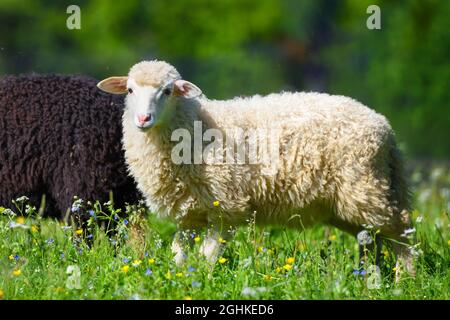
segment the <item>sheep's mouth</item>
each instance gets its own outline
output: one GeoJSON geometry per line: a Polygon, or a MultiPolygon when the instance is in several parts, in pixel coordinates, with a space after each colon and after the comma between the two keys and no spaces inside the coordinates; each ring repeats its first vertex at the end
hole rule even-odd
{"type": "Polygon", "coordinates": [[[138,119],[135,120],[135,124],[137,127],[139,129],[143,131],[144,131],[148,129],[153,126],[155,117],[151,114],[149,114],[147,120],[143,122],[138,119]]]}

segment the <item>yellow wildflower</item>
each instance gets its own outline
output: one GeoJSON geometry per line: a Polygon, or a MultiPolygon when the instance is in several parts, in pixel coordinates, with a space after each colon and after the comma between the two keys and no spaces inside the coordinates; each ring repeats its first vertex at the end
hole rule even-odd
{"type": "Polygon", "coordinates": [[[16,221],[18,224],[24,224],[25,222],[25,218],[21,216],[17,218],[16,221]]]}
{"type": "Polygon", "coordinates": [[[221,264],[223,264],[227,262],[229,260],[223,257],[222,257],[217,261],[221,264]]]}
{"type": "Polygon", "coordinates": [[[191,296],[188,296],[184,297],[184,300],[192,300],[192,297],[191,296]]]}
{"type": "Polygon", "coordinates": [[[154,258],[150,258],[149,260],[148,258],[148,262],[150,265],[155,264],[155,260],[156,261],[154,258]]]}
{"type": "Polygon", "coordinates": [[[39,231],[39,227],[36,225],[32,225],[31,230],[34,234],[35,233],[39,231]]]}
{"type": "Polygon", "coordinates": [[[182,272],[178,272],[177,274],[176,272],[176,277],[180,278],[183,277],[183,273],[182,272]]]}
{"type": "Polygon", "coordinates": [[[0,290],[0,300],[3,299],[4,295],[4,292],[1,288],[0,290]]]}
{"type": "Polygon", "coordinates": [[[194,240],[197,244],[200,240],[200,236],[196,236],[194,239],[194,240]]]}
{"type": "Polygon", "coordinates": [[[170,280],[172,277],[171,273],[169,270],[165,275],[166,279],[170,280]]]}
{"type": "Polygon", "coordinates": [[[328,241],[335,241],[337,239],[336,235],[330,235],[328,239],[330,240],[328,241]]]}
{"type": "Polygon", "coordinates": [[[8,259],[9,257],[9,260],[12,260],[10,261],[14,260],[14,256],[13,255],[9,255],[8,259]]]}
{"type": "Polygon", "coordinates": [[[397,271],[397,267],[395,267],[392,269],[395,273],[397,271]]]}
{"type": "Polygon", "coordinates": [[[450,238],[447,242],[447,243],[450,247],[450,238]]]}
{"type": "Polygon", "coordinates": [[[293,266],[289,264],[287,264],[283,266],[283,269],[287,271],[288,271],[292,270],[293,266]]]}
{"type": "Polygon", "coordinates": [[[274,253],[274,250],[272,249],[268,249],[267,252],[270,256],[271,255],[274,253]]]}
{"type": "Polygon", "coordinates": [[[16,277],[21,275],[21,270],[19,269],[17,269],[13,271],[13,276],[17,276],[16,277]]]}
{"type": "Polygon", "coordinates": [[[226,243],[226,239],[225,241],[221,236],[219,239],[219,243],[223,244],[226,243]]]}
{"type": "Polygon", "coordinates": [[[220,205],[219,200],[218,202],[217,200],[213,202],[213,206],[216,207],[218,207],[220,205]]]}
{"type": "Polygon", "coordinates": [[[264,275],[263,279],[264,277],[264,280],[269,281],[273,278],[272,277],[271,275],[264,275]]]}
{"type": "Polygon", "coordinates": [[[132,264],[134,267],[138,267],[142,262],[141,260],[137,259],[133,261],[132,264]]]}
{"type": "Polygon", "coordinates": [[[390,256],[389,255],[389,253],[386,249],[384,252],[383,250],[383,255],[386,257],[390,256]]]}
{"type": "Polygon", "coordinates": [[[83,234],[83,230],[82,229],[78,229],[74,232],[78,235],[82,235],[83,234]]]}
{"type": "Polygon", "coordinates": [[[274,270],[278,273],[280,273],[282,270],[282,268],[280,267],[278,267],[274,270]]]}
{"type": "Polygon", "coordinates": [[[291,265],[295,262],[295,258],[293,257],[289,257],[286,259],[286,263],[291,265]]]}
{"type": "Polygon", "coordinates": [[[260,245],[257,249],[257,250],[259,253],[263,252],[264,248],[261,246],[260,245]]]}
{"type": "Polygon", "coordinates": [[[122,268],[122,270],[125,274],[126,273],[128,272],[130,267],[128,265],[124,265],[122,268]]]}

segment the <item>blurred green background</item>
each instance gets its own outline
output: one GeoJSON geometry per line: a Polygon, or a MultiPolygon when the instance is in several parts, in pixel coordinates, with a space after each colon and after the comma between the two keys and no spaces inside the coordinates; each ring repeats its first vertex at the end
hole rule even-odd
{"type": "Polygon", "coordinates": [[[130,66],[140,60],[158,58],[174,64],[185,78],[194,82],[211,98],[227,98],[237,95],[264,94],[283,90],[320,91],[351,96],[387,116],[395,129],[402,148],[408,156],[417,159],[450,159],[450,1],[426,0],[393,1],[359,0],[286,0],[282,1],[262,0],[194,0],[176,1],[154,0],[150,1],[134,0],[121,1],[95,0],[84,1],[20,0],[0,0],[0,74],[39,73],[67,73],[86,74],[99,78],[127,73],[130,66]],[[381,9],[381,30],[370,30],[366,28],[367,6],[377,4],[381,9]],[[67,7],[76,3],[81,9],[81,30],[70,30],[66,27],[67,7]]]}

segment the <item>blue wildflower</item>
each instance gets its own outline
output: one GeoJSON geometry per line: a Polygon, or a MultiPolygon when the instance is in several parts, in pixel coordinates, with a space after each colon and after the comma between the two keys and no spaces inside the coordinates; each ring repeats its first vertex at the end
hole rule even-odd
{"type": "Polygon", "coordinates": [[[192,287],[200,287],[201,285],[201,283],[197,281],[192,281],[192,287]]]}
{"type": "Polygon", "coordinates": [[[52,238],[48,238],[50,239],[45,240],[45,243],[50,245],[54,243],[54,239],[52,238]]]}
{"type": "Polygon", "coordinates": [[[17,261],[20,259],[20,256],[16,254],[16,255],[13,256],[13,258],[16,262],[17,261]]]}
{"type": "Polygon", "coordinates": [[[65,254],[63,253],[60,254],[61,259],[64,259],[65,258],[65,254]]]}
{"type": "Polygon", "coordinates": [[[129,223],[127,219],[126,219],[123,221],[124,225],[128,225],[128,223],[129,223]]]}
{"type": "Polygon", "coordinates": [[[89,234],[86,238],[91,239],[93,238],[93,234],[89,234]]]}
{"type": "Polygon", "coordinates": [[[189,272],[191,273],[195,271],[195,268],[191,266],[189,266],[188,271],[189,272]]]}
{"type": "Polygon", "coordinates": [[[123,258],[123,261],[125,264],[129,263],[130,259],[126,258],[123,258]]]}
{"type": "Polygon", "coordinates": [[[153,273],[151,269],[146,269],[145,275],[148,276],[152,275],[153,273]]]}
{"type": "Polygon", "coordinates": [[[366,275],[366,270],[362,269],[354,269],[352,273],[354,273],[352,274],[358,276],[362,276],[366,275]]]}

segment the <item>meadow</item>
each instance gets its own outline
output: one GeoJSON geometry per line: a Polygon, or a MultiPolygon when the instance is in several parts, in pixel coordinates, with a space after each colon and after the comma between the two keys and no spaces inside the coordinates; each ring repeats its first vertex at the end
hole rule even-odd
{"type": "MultiPolygon", "coordinates": [[[[156,218],[141,205],[128,207],[126,213],[118,212],[111,203],[86,203],[81,199],[74,200],[71,217],[81,213],[89,214],[89,219],[84,228],[77,228],[69,216],[61,221],[43,218],[39,209],[27,205],[27,197],[18,198],[9,208],[0,207],[0,299],[235,299],[450,299],[450,235],[449,231],[450,191],[450,171],[448,165],[436,165],[432,168],[423,163],[410,172],[412,184],[414,231],[410,234],[418,240],[414,247],[417,273],[415,278],[404,276],[399,284],[394,281],[395,259],[388,245],[383,247],[380,284],[376,288],[366,285],[372,276],[358,267],[358,243],[352,236],[330,227],[320,226],[302,232],[277,228],[258,228],[253,221],[237,230],[236,237],[226,243],[227,247],[215,266],[210,266],[198,253],[203,234],[191,234],[193,245],[185,266],[179,268],[173,263],[170,245],[175,228],[171,222],[156,218]]],[[[367,264],[375,258],[369,254],[367,264]]]]}

